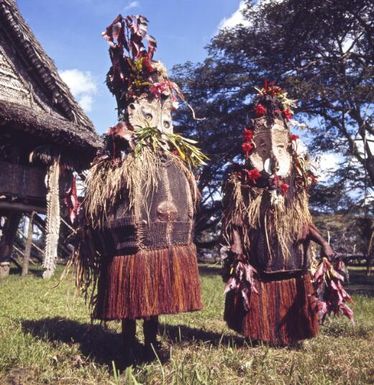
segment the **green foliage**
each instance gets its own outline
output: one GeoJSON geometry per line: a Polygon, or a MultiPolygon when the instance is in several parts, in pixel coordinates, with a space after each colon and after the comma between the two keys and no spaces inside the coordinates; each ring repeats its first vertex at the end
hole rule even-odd
{"type": "Polygon", "coordinates": [[[355,212],[341,214],[337,213],[329,214],[320,214],[316,213],[313,217],[316,225],[326,239],[329,239],[336,252],[343,255],[348,254],[367,254],[371,237],[374,229],[374,218],[366,217],[355,212]]]}
{"type": "Polygon", "coordinates": [[[150,147],[155,152],[161,151],[165,153],[171,153],[174,151],[189,167],[194,168],[206,164],[205,162],[208,158],[195,145],[198,141],[186,138],[178,134],[172,133],[163,133],[156,127],[147,126],[133,133],[136,145],[134,150],[136,155],[141,153],[144,147],[150,147]]]}
{"type": "Polygon", "coordinates": [[[311,118],[318,118],[318,123],[313,128],[314,146],[322,150],[333,150],[345,155],[353,156],[358,162],[353,168],[366,169],[372,185],[374,184],[374,158],[368,142],[363,143],[364,138],[374,134],[373,115],[374,90],[371,79],[374,73],[374,53],[373,28],[374,8],[372,2],[368,0],[317,1],[293,0],[286,0],[279,2],[271,2],[253,6],[248,0],[245,15],[248,25],[221,32],[212,42],[209,53],[217,63],[218,71],[232,70],[232,63],[240,63],[238,68],[230,77],[251,73],[243,85],[237,85],[246,97],[252,94],[253,80],[258,82],[265,78],[276,81],[285,87],[294,98],[300,99],[299,112],[311,118]],[[366,160],[361,150],[366,145],[366,160]]]}
{"type": "MultiPolygon", "coordinates": [[[[203,265],[200,269],[205,309],[200,312],[161,317],[161,335],[163,342],[171,345],[171,360],[162,366],[157,362],[126,368],[122,366],[120,324],[116,322],[109,322],[105,327],[97,324],[91,325],[87,309],[81,297],[77,296],[71,278],[59,282],[58,277],[46,282],[36,275],[23,278],[13,275],[0,283],[0,295],[2,300],[0,310],[0,384],[24,383],[29,385],[50,384],[58,385],[85,384],[125,385],[152,384],[182,385],[265,384],[367,384],[372,380],[372,348],[374,340],[374,281],[367,279],[363,294],[354,294],[356,322],[355,328],[344,318],[333,318],[328,321],[317,338],[304,342],[301,346],[293,348],[276,348],[260,345],[254,345],[227,329],[223,319],[223,287],[218,267],[203,265]]],[[[354,283],[349,287],[355,292],[358,286],[354,283]]]]}
{"type": "Polygon", "coordinates": [[[292,0],[257,2],[247,0],[244,13],[245,24],[222,31],[211,41],[205,62],[195,65],[189,62],[174,68],[173,78],[183,86],[183,91],[195,108],[198,115],[208,118],[202,122],[191,121],[187,110],[179,112],[178,118],[181,129],[185,135],[198,138],[200,145],[211,161],[203,171],[200,180],[200,186],[203,192],[203,208],[198,219],[197,230],[209,228],[214,234],[217,221],[212,220],[212,212],[220,215],[218,198],[223,177],[227,165],[241,153],[241,132],[248,122],[249,105],[256,92],[254,87],[261,87],[264,80],[274,81],[289,92],[290,98],[299,100],[296,118],[308,122],[311,128],[308,133],[312,151],[321,154],[326,151],[333,151],[341,156],[342,163],[332,179],[333,185],[317,188],[314,204],[326,210],[346,209],[355,204],[369,203],[361,201],[366,192],[365,187],[373,189],[374,181],[374,155],[372,146],[374,131],[373,125],[374,97],[373,77],[374,73],[374,8],[371,0],[292,0]]]}

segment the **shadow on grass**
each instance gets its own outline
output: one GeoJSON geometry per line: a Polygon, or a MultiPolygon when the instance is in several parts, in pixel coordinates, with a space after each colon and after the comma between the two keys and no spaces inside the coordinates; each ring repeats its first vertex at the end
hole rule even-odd
{"type": "MultiPolygon", "coordinates": [[[[269,342],[250,340],[244,337],[237,335],[227,335],[190,327],[183,325],[178,325],[160,324],[160,334],[169,340],[170,343],[174,344],[201,343],[215,346],[216,347],[225,347],[248,348],[263,346],[270,348],[280,349],[284,349],[286,346],[282,345],[273,344],[269,342]]],[[[302,341],[290,345],[286,347],[290,350],[297,351],[303,348],[302,341]]]]}
{"type": "MultiPolygon", "coordinates": [[[[35,320],[24,320],[21,322],[23,331],[43,340],[53,343],[60,342],[68,344],[79,344],[79,349],[82,355],[88,359],[107,366],[111,371],[113,360],[117,369],[122,371],[129,366],[123,354],[123,343],[121,334],[107,329],[101,325],[86,323],[80,323],[74,320],[58,317],[35,320]]],[[[242,337],[222,334],[182,325],[173,325],[162,323],[159,328],[161,336],[166,339],[173,345],[182,345],[199,343],[208,344],[217,347],[227,347],[248,348],[263,345],[255,341],[250,341],[242,337]]],[[[144,363],[139,356],[138,363],[144,363]]],[[[299,349],[295,346],[290,349],[299,349]]]]}
{"type": "MultiPolygon", "coordinates": [[[[43,270],[39,268],[29,268],[29,272],[28,274],[36,277],[40,277],[41,279],[43,272],[43,270]]],[[[17,267],[13,267],[13,265],[10,269],[9,274],[12,275],[20,276],[21,278],[21,269],[17,267]]]]}
{"type": "MultiPolygon", "coordinates": [[[[193,328],[183,325],[173,325],[162,323],[159,328],[161,336],[167,339],[172,344],[179,344],[183,345],[188,344],[201,343],[218,347],[225,347],[248,348],[261,346],[265,346],[275,348],[284,348],[285,346],[278,345],[261,341],[253,341],[241,336],[229,335],[193,328]]],[[[301,343],[296,343],[287,347],[291,350],[299,350],[303,347],[301,343]]]]}
{"type": "MultiPolygon", "coordinates": [[[[129,365],[123,355],[123,343],[121,334],[107,329],[101,325],[86,323],[80,323],[76,321],[58,317],[35,320],[24,320],[21,322],[23,331],[31,334],[39,339],[53,343],[79,344],[79,349],[82,355],[91,360],[99,364],[106,365],[111,372],[113,360],[117,369],[123,372],[129,365]]],[[[160,334],[172,345],[181,345],[192,344],[200,342],[217,346],[229,346],[234,347],[255,346],[241,337],[231,336],[189,327],[184,325],[180,325],[176,326],[167,324],[160,324],[160,334]]],[[[141,355],[139,352],[138,363],[141,364],[145,362],[141,360],[141,355]]]]}
{"type": "Polygon", "coordinates": [[[232,336],[204,330],[196,328],[192,328],[184,325],[173,325],[162,323],[159,328],[161,335],[168,339],[170,343],[176,344],[197,343],[201,342],[206,344],[210,344],[214,346],[234,346],[238,347],[247,346],[251,344],[242,337],[238,336],[232,336]]]}
{"type": "Polygon", "coordinates": [[[120,333],[116,333],[106,329],[102,325],[98,325],[87,323],[80,323],[76,321],[58,317],[46,318],[38,320],[22,320],[22,331],[30,333],[34,336],[48,342],[61,342],[69,344],[74,344],[78,343],[80,352],[86,357],[100,364],[108,365],[111,370],[112,367],[112,361],[114,361],[117,369],[121,370],[125,369],[128,365],[125,361],[122,353],[123,349],[122,337],[120,333]]]}
{"type": "Polygon", "coordinates": [[[199,272],[201,276],[208,276],[217,275],[219,276],[221,274],[222,268],[219,264],[200,264],[199,262],[199,272]]]}

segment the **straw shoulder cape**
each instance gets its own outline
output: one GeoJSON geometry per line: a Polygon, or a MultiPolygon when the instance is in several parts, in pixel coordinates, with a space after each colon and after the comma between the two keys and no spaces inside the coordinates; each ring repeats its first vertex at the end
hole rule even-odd
{"type": "Polygon", "coordinates": [[[92,168],[88,179],[84,210],[85,220],[87,224],[80,250],[81,279],[92,286],[98,285],[93,298],[95,317],[101,319],[112,319],[137,318],[155,315],[197,310],[201,308],[200,289],[195,247],[193,243],[193,223],[197,191],[193,175],[178,157],[171,154],[159,157],[146,147],[139,157],[131,153],[123,160],[113,160],[105,159],[97,162],[92,168]]]}
{"type": "Polygon", "coordinates": [[[244,260],[260,272],[269,273],[304,271],[308,269],[310,262],[307,254],[309,242],[303,239],[304,229],[312,222],[308,207],[308,199],[307,192],[296,185],[293,176],[288,177],[285,181],[289,187],[282,197],[282,200],[275,205],[272,202],[273,198],[271,190],[249,184],[244,171],[239,169],[229,173],[225,182],[223,204],[224,209],[223,228],[223,243],[229,245],[233,245],[233,250],[244,256],[244,260]]]}

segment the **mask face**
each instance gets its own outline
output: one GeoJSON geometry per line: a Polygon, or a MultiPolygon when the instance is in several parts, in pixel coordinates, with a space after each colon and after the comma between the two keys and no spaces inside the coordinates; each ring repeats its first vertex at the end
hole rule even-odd
{"type": "Polygon", "coordinates": [[[289,132],[284,126],[282,122],[276,120],[270,130],[265,125],[261,126],[255,131],[253,139],[255,146],[254,152],[250,155],[250,159],[253,165],[260,171],[265,171],[271,175],[277,175],[283,177],[290,175],[291,165],[290,143],[289,132]]]}
{"type": "Polygon", "coordinates": [[[148,126],[158,128],[161,132],[168,133],[172,133],[173,131],[172,119],[171,115],[172,105],[170,99],[163,100],[156,98],[148,98],[144,95],[136,100],[128,106],[128,110],[129,122],[135,131],[148,126]]]}

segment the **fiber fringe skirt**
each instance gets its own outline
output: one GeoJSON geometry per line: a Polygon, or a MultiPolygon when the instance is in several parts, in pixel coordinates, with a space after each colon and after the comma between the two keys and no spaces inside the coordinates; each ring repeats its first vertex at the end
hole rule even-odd
{"type": "Polygon", "coordinates": [[[281,346],[289,345],[301,340],[316,336],[319,330],[319,325],[317,315],[312,303],[312,298],[314,291],[309,273],[303,273],[291,278],[277,279],[266,277],[262,277],[256,280],[256,286],[258,294],[254,293],[250,294],[250,307],[247,312],[244,308],[241,293],[230,291],[226,297],[224,318],[230,328],[254,341],[262,341],[281,346]]]}
{"type": "Polygon", "coordinates": [[[96,305],[94,311],[94,317],[103,320],[134,319],[163,314],[170,314],[200,310],[202,306],[200,294],[200,283],[195,246],[192,244],[184,246],[174,246],[167,249],[161,249],[142,251],[132,255],[117,256],[105,258],[100,272],[96,305]]]}

